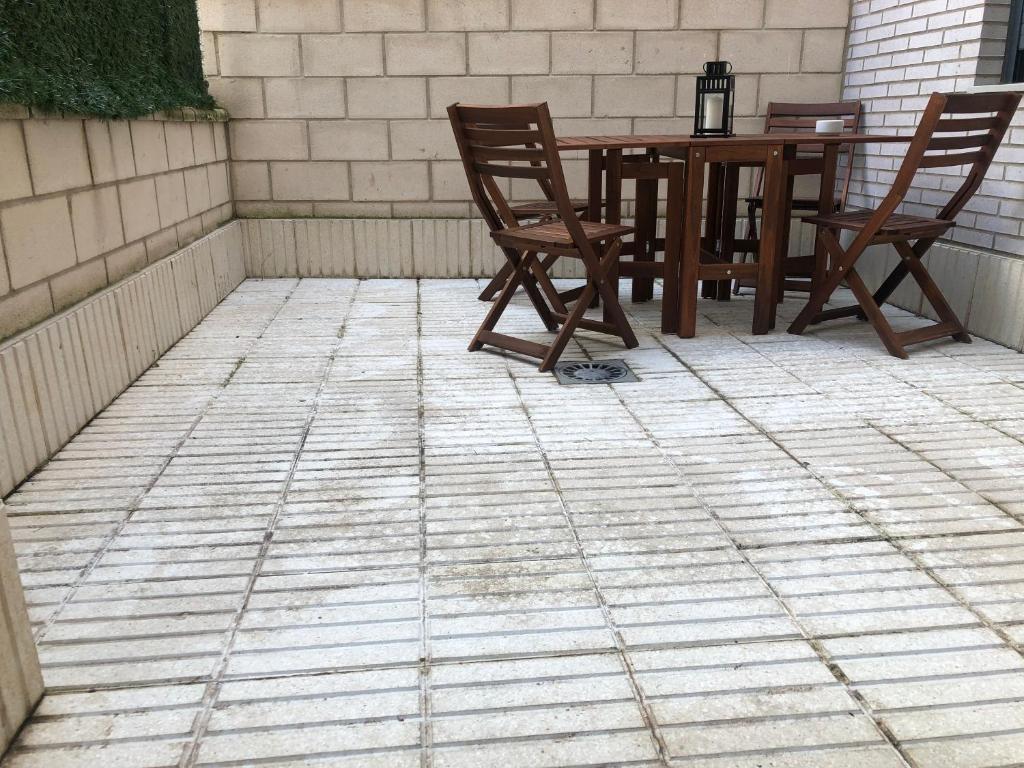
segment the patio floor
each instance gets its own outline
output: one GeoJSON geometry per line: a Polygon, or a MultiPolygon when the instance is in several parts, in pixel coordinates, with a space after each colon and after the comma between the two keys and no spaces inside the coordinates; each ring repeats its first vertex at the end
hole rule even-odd
{"type": "MultiPolygon", "coordinates": [[[[1019,764],[1024,749],[1024,356],[984,341],[917,346],[908,362],[887,357],[869,326],[851,320],[802,336],[749,336],[751,301],[702,302],[698,339],[684,340],[655,333],[659,303],[627,305],[642,344],[632,352],[585,332],[568,356],[628,359],[640,383],[562,388],[528,362],[464,349],[483,311],[475,282],[317,280],[247,281],[7,501],[50,690],[3,767],[257,765],[374,766],[568,766],[604,764],[706,766],[982,766],[1019,764]]],[[[540,327],[530,308],[520,300],[506,317],[521,330],[540,327]]],[[[793,299],[783,304],[780,329],[799,307],[793,299]]],[[[921,321],[893,311],[900,328],[921,321]]]]}

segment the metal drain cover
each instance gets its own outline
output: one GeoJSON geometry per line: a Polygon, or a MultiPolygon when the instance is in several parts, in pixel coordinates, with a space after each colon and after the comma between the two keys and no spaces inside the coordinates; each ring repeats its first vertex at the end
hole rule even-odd
{"type": "Polygon", "coordinates": [[[623,360],[598,360],[596,361],[569,361],[557,363],[554,369],[555,376],[560,384],[567,385],[590,384],[604,384],[640,381],[623,360]]]}

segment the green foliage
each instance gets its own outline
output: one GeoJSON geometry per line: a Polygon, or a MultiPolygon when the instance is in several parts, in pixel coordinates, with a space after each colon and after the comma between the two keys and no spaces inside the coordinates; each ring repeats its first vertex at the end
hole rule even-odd
{"type": "Polygon", "coordinates": [[[203,78],[195,0],[0,0],[0,102],[24,104],[51,112],[65,112],[111,118],[132,117],[183,106],[206,108],[215,106],[203,78]]]}

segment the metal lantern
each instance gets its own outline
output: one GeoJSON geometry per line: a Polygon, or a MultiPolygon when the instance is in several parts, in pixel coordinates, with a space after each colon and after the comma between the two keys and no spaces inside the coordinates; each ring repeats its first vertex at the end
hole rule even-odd
{"type": "Polygon", "coordinates": [[[706,62],[703,69],[706,74],[696,77],[696,96],[694,126],[694,137],[732,136],[735,92],[735,78],[732,74],[732,64],[725,61],[706,62]]]}

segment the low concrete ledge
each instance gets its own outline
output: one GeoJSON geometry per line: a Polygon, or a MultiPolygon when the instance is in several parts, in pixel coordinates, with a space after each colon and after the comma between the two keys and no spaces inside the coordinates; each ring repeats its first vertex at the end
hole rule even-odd
{"type": "Polygon", "coordinates": [[[0,755],[4,752],[23,722],[31,712],[43,694],[43,684],[38,658],[31,631],[10,532],[3,503],[0,501],[0,755]]]}
{"type": "Polygon", "coordinates": [[[196,242],[0,345],[0,497],[4,496],[58,450],[176,342],[186,334],[245,278],[239,222],[233,221],[196,242]]]}

